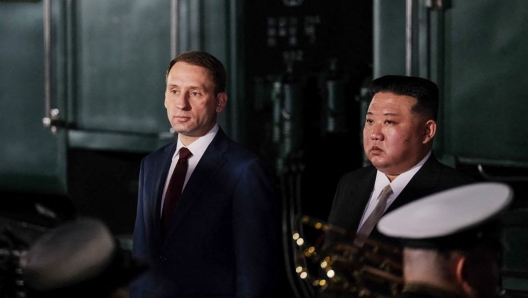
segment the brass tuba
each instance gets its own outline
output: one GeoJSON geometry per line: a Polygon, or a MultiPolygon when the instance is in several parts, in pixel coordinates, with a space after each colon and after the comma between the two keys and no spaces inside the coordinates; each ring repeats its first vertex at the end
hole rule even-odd
{"type": "Polygon", "coordinates": [[[357,235],[348,233],[345,229],[324,222],[302,214],[295,221],[292,238],[297,248],[295,258],[295,270],[299,277],[307,282],[318,292],[331,292],[340,296],[345,295],[353,297],[369,297],[378,298],[395,296],[400,293],[403,286],[402,269],[402,257],[401,250],[370,239],[359,239],[357,235]]]}

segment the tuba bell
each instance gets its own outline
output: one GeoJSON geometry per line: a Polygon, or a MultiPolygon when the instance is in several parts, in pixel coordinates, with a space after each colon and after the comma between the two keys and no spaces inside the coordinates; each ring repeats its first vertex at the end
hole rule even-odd
{"type": "Polygon", "coordinates": [[[347,232],[344,228],[332,225],[320,220],[301,214],[295,221],[292,238],[297,248],[295,258],[295,271],[300,278],[308,283],[318,292],[334,293],[339,296],[347,295],[353,297],[378,298],[395,296],[400,294],[403,286],[402,267],[402,254],[400,249],[369,239],[362,239],[358,236],[347,232]]]}

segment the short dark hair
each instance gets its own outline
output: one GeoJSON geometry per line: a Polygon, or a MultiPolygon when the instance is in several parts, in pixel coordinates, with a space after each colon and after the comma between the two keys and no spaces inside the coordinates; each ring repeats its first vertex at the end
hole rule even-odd
{"type": "Polygon", "coordinates": [[[180,62],[185,62],[194,65],[203,67],[209,70],[215,87],[215,95],[221,92],[225,92],[226,88],[227,74],[224,66],[221,61],[209,53],[202,51],[188,51],[190,52],[185,52],[179,55],[171,61],[168,68],[166,72],[166,78],[175,63],[180,62]]]}
{"type": "Polygon", "coordinates": [[[372,81],[369,87],[369,92],[371,99],[377,92],[388,92],[400,95],[410,96],[416,98],[418,102],[412,109],[413,111],[431,118],[436,121],[438,112],[439,100],[439,90],[437,84],[425,78],[409,76],[385,75],[372,81]]]}

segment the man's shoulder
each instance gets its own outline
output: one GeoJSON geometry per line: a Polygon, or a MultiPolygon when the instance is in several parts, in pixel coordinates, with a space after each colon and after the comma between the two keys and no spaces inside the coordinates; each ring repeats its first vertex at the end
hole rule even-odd
{"type": "Polygon", "coordinates": [[[231,159],[235,159],[239,161],[241,161],[246,160],[244,161],[255,160],[264,161],[263,157],[258,154],[254,151],[250,149],[246,146],[238,142],[233,140],[229,140],[229,150],[226,151],[227,156],[231,159]]]}
{"type": "Polygon", "coordinates": [[[435,164],[441,169],[443,174],[451,176],[454,176],[469,180],[474,180],[469,174],[463,171],[452,166],[446,164],[442,162],[435,158],[431,158],[431,162],[435,164]]]}
{"type": "Polygon", "coordinates": [[[433,173],[432,175],[438,176],[438,185],[445,188],[458,186],[473,183],[477,180],[469,174],[461,170],[445,164],[441,162],[435,158],[431,158],[424,166],[424,171],[428,171],[433,173]]]}
{"type": "Polygon", "coordinates": [[[231,138],[226,134],[222,131],[219,131],[216,136],[211,145],[213,145],[218,151],[222,152],[231,158],[235,158],[240,160],[263,159],[257,153],[250,149],[245,145],[231,138]]]}
{"type": "Polygon", "coordinates": [[[366,177],[370,174],[375,174],[377,170],[374,166],[370,165],[355,169],[345,173],[342,177],[342,179],[356,179],[362,177],[366,177]]]}
{"type": "Polygon", "coordinates": [[[149,153],[144,156],[143,160],[154,160],[159,158],[164,157],[168,154],[169,154],[175,150],[176,144],[175,142],[171,142],[171,143],[164,145],[161,147],[149,153]]]}
{"type": "Polygon", "coordinates": [[[477,180],[468,174],[465,173],[461,171],[448,166],[446,166],[446,167],[439,178],[445,182],[449,182],[453,186],[458,186],[472,183],[477,182],[477,180]]]}

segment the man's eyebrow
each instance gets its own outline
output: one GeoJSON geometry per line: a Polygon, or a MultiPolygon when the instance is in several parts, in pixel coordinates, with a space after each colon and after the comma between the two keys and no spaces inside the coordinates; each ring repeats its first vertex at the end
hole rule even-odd
{"type": "MultiPolygon", "coordinates": [[[[400,114],[396,112],[387,112],[382,114],[384,115],[382,116],[399,116],[400,114]]],[[[373,115],[374,114],[370,111],[366,111],[368,112],[365,114],[369,115],[373,115]]]]}

